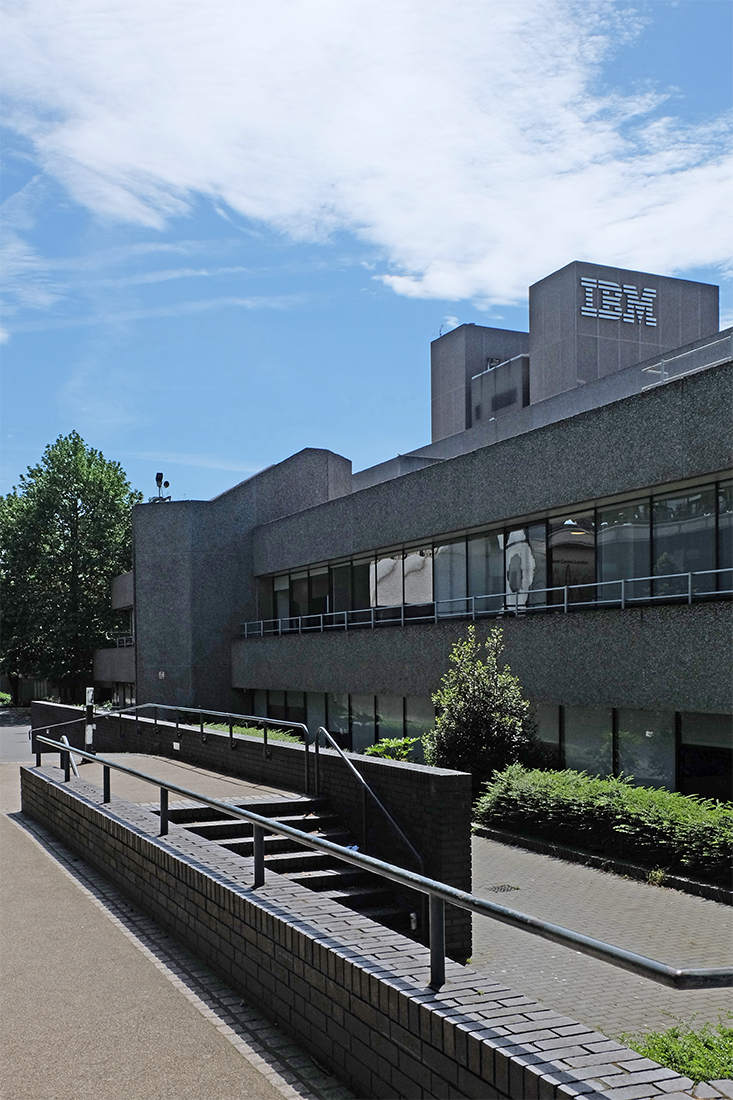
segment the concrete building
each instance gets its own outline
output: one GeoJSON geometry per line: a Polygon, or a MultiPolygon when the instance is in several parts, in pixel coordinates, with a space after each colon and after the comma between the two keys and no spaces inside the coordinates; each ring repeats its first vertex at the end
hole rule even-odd
{"type": "Polygon", "coordinates": [[[557,746],[558,758],[570,767],[635,775],[639,782],[729,797],[733,700],[730,619],[733,572],[733,483],[731,469],[731,332],[718,330],[718,290],[715,286],[575,261],[529,288],[530,333],[464,324],[432,343],[432,443],[353,475],[349,459],[326,450],[306,449],[211,500],[137,506],[134,518],[135,675],[138,700],[230,710],[325,725],[356,750],[380,737],[422,731],[433,719],[430,697],[447,667],[451,645],[474,619],[479,635],[502,625],[507,658],[536,707],[541,736],[557,746]]]}

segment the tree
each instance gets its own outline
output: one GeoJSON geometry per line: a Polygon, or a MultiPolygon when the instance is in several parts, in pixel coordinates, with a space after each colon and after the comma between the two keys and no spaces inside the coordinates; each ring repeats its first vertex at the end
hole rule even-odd
{"type": "Polygon", "coordinates": [[[17,687],[18,676],[38,676],[57,682],[71,700],[91,675],[93,649],[104,645],[116,617],[110,606],[111,578],[131,568],[131,509],[143,496],[133,491],[119,463],[105,459],[101,452],[87,447],[75,431],[46,447],[40,463],[20,477],[20,485],[0,501],[0,584],[2,588],[2,633],[0,643],[0,667],[17,687]]]}
{"type": "Polygon", "coordinates": [[[533,750],[536,735],[528,701],[524,699],[519,681],[507,664],[500,670],[499,657],[503,649],[502,630],[493,628],[483,646],[477,639],[474,626],[469,625],[467,637],[456,642],[450,655],[451,669],[442,677],[441,688],[431,697],[437,709],[436,725],[424,738],[426,762],[431,765],[472,772],[474,794],[478,794],[483,783],[496,771],[527,756],[533,750]]]}

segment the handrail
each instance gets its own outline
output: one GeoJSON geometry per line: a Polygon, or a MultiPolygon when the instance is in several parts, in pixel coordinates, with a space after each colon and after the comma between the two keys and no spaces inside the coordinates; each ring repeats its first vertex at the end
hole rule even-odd
{"type": "MultiPolygon", "coordinates": [[[[254,836],[254,889],[265,882],[264,835],[266,831],[288,837],[303,846],[329,854],[340,860],[427,895],[430,899],[430,988],[439,989],[445,982],[444,904],[449,904],[524,930],[674,988],[719,988],[733,986],[733,968],[677,968],[495,903],[379,859],[301,831],[283,823],[149,775],[114,761],[77,749],[75,754],[103,766],[103,803],[110,802],[110,773],[112,768],[158,786],[160,790],[161,837],[168,834],[168,793],[172,792],[252,824],[254,836]]],[[[62,743],[39,735],[37,740],[68,757],[69,749],[62,743]]],[[[70,781],[69,767],[65,766],[65,782],[70,781]]]]}
{"type": "MultiPolygon", "coordinates": [[[[69,752],[69,758],[70,766],[74,773],[75,777],[79,778],[79,772],[76,763],[74,759],[73,753],[69,752]]],[[[71,748],[67,737],[64,733],[61,738],[61,742],[67,746],[70,750],[71,748]]]]}
{"type": "MultiPolygon", "coordinates": [[[[138,712],[152,708],[154,712],[153,720],[157,728],[157,714],[159,710],[199,715],[199,727],[201,739],[205,741],[208,735],[204,729],[203,715],[228,719],[230,747],[234,748],[234,725],[240,724],[233,719],[260,724],[265,723],[263,730],[263,754],[268,757],[268,744],[267,735],[268,727],[300,730],[303,736],[305,752],[305,783],[304,787],[305,793],[309,793],[310,781],[309,748],[309,732],[307,726],[302,723],[270,719],[260,716],[244,715],[236,713],[162,704],[144,703],[108,711],[107,715],[119,717],[128,714],[133,715],[137,720],[138,712]]],[[[176,717],[176,733],[180,730],[180,722],[176,717]]],[[[38,729],[50,729],[54,726],[43,726],[38,729]]]]}
{"type": "Polygon", "coordinates": [[[696,591],[693,580],[704,576],[719,577],[725,574],[733,575],[731,567],[724,568],[625,578],[616,578],[564,585],[515,590],[430,600],[422,604],[399,604],[271,619],[255,620],[242,623],[242,636],[246,638],[337,629],[347,630],[351,627],[375,627],[389,624],[403,626],[407,623],[435,622],[443,618],[469,618],[523,614],[527,611],[573,611],[583,608],[594,608],[648,604],[673,600],[685,600],[689,605],[696,599],[733,596],[733,586],[696,591]],[[659,586],[662,582],[687,579],[678,592],[653,591],[653,586],[659,586]],[[572,596],[582,589],[596,589],[596,596],[580,601],[572,596]],[[642,595],[633,595],[633,585],[649,583],[649,593],[642,595]],[[618,596],[598,596],[598,590],[618,586],[618,596]],[[463,604],[463,610],[440,611],[441,606],[463,604]],[[536,600],[539,595],[563,594],[556,600],[536,600]],[[416,608],[432,609],[424,614],[409,613],[416,608]],[[499,607],[481,606],[485,601],[499,602],[499,607]]]}
{"type": "Polygon", "coordinates": [[[386,817],[394,829],[415,858],[422,874],[425,869],[424,859],[375,793],[329,732],[322,725],[317,731],[315,743],[316,777],[316,794],[319,794],[319,746],[318,735],[323,734],[335,749],[362,786],[362,810],[364,843],[366,844],[367,837],[366,818],[366,794],[372,799],[386,817]]]}

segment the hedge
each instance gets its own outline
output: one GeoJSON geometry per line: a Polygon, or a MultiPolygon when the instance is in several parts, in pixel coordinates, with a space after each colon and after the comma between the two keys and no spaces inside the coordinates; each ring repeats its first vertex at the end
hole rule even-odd
{"type": "Polygon", "coordinates": [[[482,825],[554,841],[612,858],[622,859],[712,883],[730,885],[733,856],[733,805],[674,793],[666,790],[634,786],[628,778],[597,779],[582,772],[529,770],[516,763],[495,774],[474,806],[475,820],[482,825]]]}

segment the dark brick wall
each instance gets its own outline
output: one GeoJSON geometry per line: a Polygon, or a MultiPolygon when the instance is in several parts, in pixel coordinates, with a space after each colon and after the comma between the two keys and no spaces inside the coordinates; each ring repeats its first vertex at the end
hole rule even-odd
{"type": "Polygon", "coordinates": [[[548,1100],[588,1093],[609,1095],[599,1078],[612,1075],[625,1096],[638,1096],[634,1069],[655,1067],[645,1080],[663,1080],[663,1090],[647,1084],[644,1096],[683,1091],[692,1083],[643,1061],[627,1048],[469,968],[448,963],[446,984],[438,994],[427,988],[429,962],[427,949],[273,873],[259,890],[252,890],[252,860],[240,857],[173,825],[167,838],[156,837],[160,821],[149,811],[116,798],[102,807],[100,790],[79,778],[65,785],[57,768],[40,769],[21,768],[22,811],[42,822],[236,989],[365,1098],[461,1097],[548,1100]],[[573,1072],[566,1058],[588,1068],[573,1072]]]}
{"type": "MultiPolygon", "coordinates": [[[[471,795],[470,774],[350,754],[350,759],[424,858],[424,872],[427,876],[464,890],[471,891],[471,795]]],[[[268,759],[264,758],[262,741],[255,738],[235,738],[233,751],[226,733],[208,732],[204,743],[198,730],[182,730],[161,722],[157,727],[151,719],[97,715],[94,749],[98,752],[139,752],[183,759],[188,763],[294,791],[305,791],[305,748],[277,741],[268,744],[268,759]],[[174,739],[181,744],[180,752],[173,749],[174,739]]],[[[335,752],[323,750],[319,754],[319,790],[360,841],[362,834],[362,797],[360,784],[335,752]]],[[[370,803],[367,812],[369,853],[414,870],[421,869],[377,807],[370,803]]],[[[462,962],[471,955],[471,919],[468,913],[449,906],[446,911],[446,948],[450,957],[462,962]]],[[[43,724],[70,720],[80,713],[79,708],[36,702],[32,703],[32,725],[35,730],[43,724]]],[[[83,749],[84,725],[82,720],[65,731],[71,744],[83,749]]],[[[315,754],[309,750],[309,793],[315,792],[315,754]]],[[[418,908],[422,903],[418,897],[408,899],[418,908]]],[[[57,740],[63,730],[49,735],[57,740]]]]}

